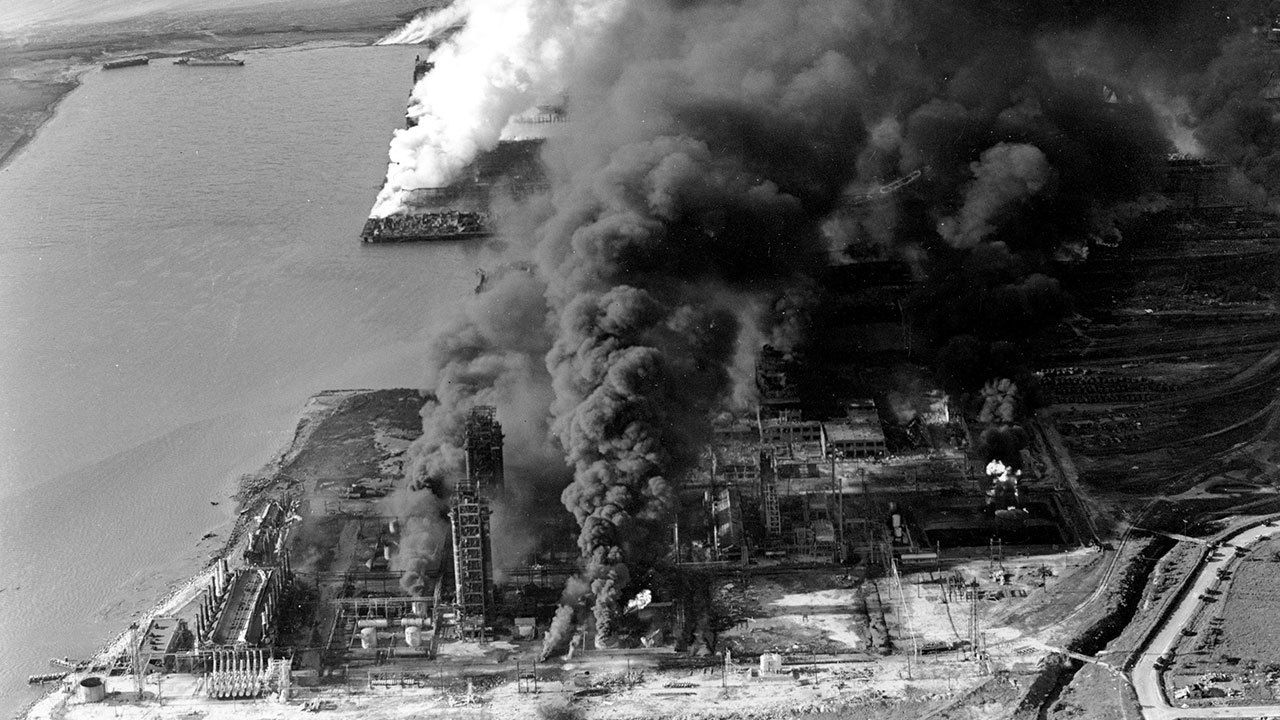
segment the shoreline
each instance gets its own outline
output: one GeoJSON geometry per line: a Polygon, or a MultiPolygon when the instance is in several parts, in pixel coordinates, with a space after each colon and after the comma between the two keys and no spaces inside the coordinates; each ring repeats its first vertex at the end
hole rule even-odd
{"type": "MultiPolygon", "coordinates": [[[[310,396],[298,412],[292,437],[257,471],[243,475],[235,481],[236,490],[232,498],[236,503],[233,517],[228,519],[230,530],[219,547],[208,554],[198,569],[169,583],[167,591],[157,600],[136,613],[128,626],[111,636],[86,658],[89,666],[109,666],[118,658],[128,652],[129,639],[134,624],[143,629],[156,617],[177,612],[196,600],[206,588],[219,558],[231,558],[257,515],[253,511],[270,497],[270,490],[276,486],[285,467],[308,447],[315,429],[327,418],[337,413],[348,398],[375,391],[368,389],[326,390],[310,396]]],[[[74,691],[67,686],[82,677],[101,673],[85,670],[70,672],[21,709],[12,717],[33,720],[52,720],[58,716],[58,710],[74,691]]]]}
{"type": "Polygon", "coordinates": [[[316,43],[334,43],[356,47],[371,45],[423,10],[440,5],[429,0],[384,0],[371,4],[367,16],[340,14],[332,19],[320,18],[312,27],[293,21],[297,18],[263,15],[264,11],[244,10],[217,17],[194,16],[178,26],[152,32],[147,18],[100,25],[76,26],[70,35],[67,28],[57,29],[44,39],[5,47],[0,36],[0,172],[9,166],[55,116],[62,102],[83,84],[83,75],[99,68],[105,60],[143,54],[153,59],[212,54],[229,54],[254,50],[291,48],[316,43]],[[256,17],[263,20],[262,26],[251,26],[256,17]]]}
{"type": "Polygon", "coordinates": [[[63,101],[82,85],[82,75],[89,70],[85,68],[73,72],[69,80],[58,83],[66,86],[54,98],[47,102],[37,111],[29,122],[19,125],[17,136],[12,143],[0,156],[0,171],[6,168],[10,162],[20,156],[21,152],[36,138],[43,127],[56,116],[57,112],[63,101]]]}

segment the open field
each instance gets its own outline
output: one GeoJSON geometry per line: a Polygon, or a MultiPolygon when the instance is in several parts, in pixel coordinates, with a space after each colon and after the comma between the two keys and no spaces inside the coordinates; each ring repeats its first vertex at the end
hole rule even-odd
{"type": "Polygon", "coordinates": [[[1216,590],[1179,647],[1179,661],[1165,679],[1171,693],[1184,686],[1203,686],[1208,693],[1225,693],[1232,704],[1267,704],[1280,699],[1276,682],[1280,675],[1280,662],[1274,650],[1280,644],[1280,628],[1275,621],[1280,609],[1280,540],[1271,539],[1254,546],[1242,559],[1233,575],[1223,578],[1224,590],[1216,590]]]}

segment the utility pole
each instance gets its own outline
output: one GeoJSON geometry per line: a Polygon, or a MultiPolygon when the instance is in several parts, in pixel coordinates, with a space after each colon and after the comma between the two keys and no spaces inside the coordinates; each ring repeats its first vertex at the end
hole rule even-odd
{"type": "Polygon", "coordinates": [[[902,586],[900,573],[896,562],[890,554],[889,560],[891,571],[892,586],[898,591],[900,604],[905,622],[907,633],[911,640],[912,649],[908,656],[907,665],[908,680],[913,678],[913,659],[918,662],[918,648],[917,639],[913,627],[910,608],[902,586]]]}
{"type": "Polygon", "coordinates": [[[981,637],[978,604],[978,594],[979,584],[975,579],[969,586],[971,594],[970,628],[972,648],[976,658],[980,657],[980,646],[981,637]]]}

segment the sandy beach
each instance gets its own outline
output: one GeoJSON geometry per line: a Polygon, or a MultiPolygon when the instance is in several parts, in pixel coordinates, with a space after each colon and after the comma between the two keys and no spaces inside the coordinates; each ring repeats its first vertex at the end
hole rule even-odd
{"type": "Polygon", "coordinates": [[[61,100],[78,86],[81,74],[99,69],[108,60],[141,54],[156,59],[194,55],[215,56],[250,49],[287,47],[316,42],[369,44],[390,32],[421,11],[446,3],[426,0],[378,0],[358,3],[336,0],[331,7],[298,9],[282,2],[266,2],[257,6],[218,13],[157,14],[130,20],[96,24],[38,26],[18,32],[0,29],[0,168],[12,160],[35,135],[41,125],[54,115],[61,100]]]}

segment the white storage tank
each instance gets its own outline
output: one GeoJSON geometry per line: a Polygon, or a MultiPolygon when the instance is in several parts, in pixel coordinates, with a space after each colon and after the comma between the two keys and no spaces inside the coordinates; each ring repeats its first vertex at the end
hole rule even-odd
{"type": "Polygon", "coordinates": [[[422,632],[420,628],[416,626],[406,626],[404,632],[405,642],[410,647],[420,647],[422,644],[422,632]]]}
{"type": "Polygon", "coordinates": [[[783,662],[781,654],[775,653],[762,653],[759,658],[759,672],[762,674],[777,674],[782,672],[783,662]]]}
{"type": "Polygon", "coordinates": [[[361,628],[385,628],[389,626],[389,620],[386,618],[362,618],[357,621],[357,626],[361,628]]]}
{"type": "Polygon", "coordinates": [[[363,649],[374,649],[377,645],[377,630],[372,627],[366,627],[360,630],[361,645],[363,649]]]}
{"type": "Polygon", "coordinates": [[[79,697],[82,702],[89,703],[96,703],[105,700],[106,696],[106,685],[102,678],[94,676],[90,676],[81,680],[78,687],[79,697]]]}

